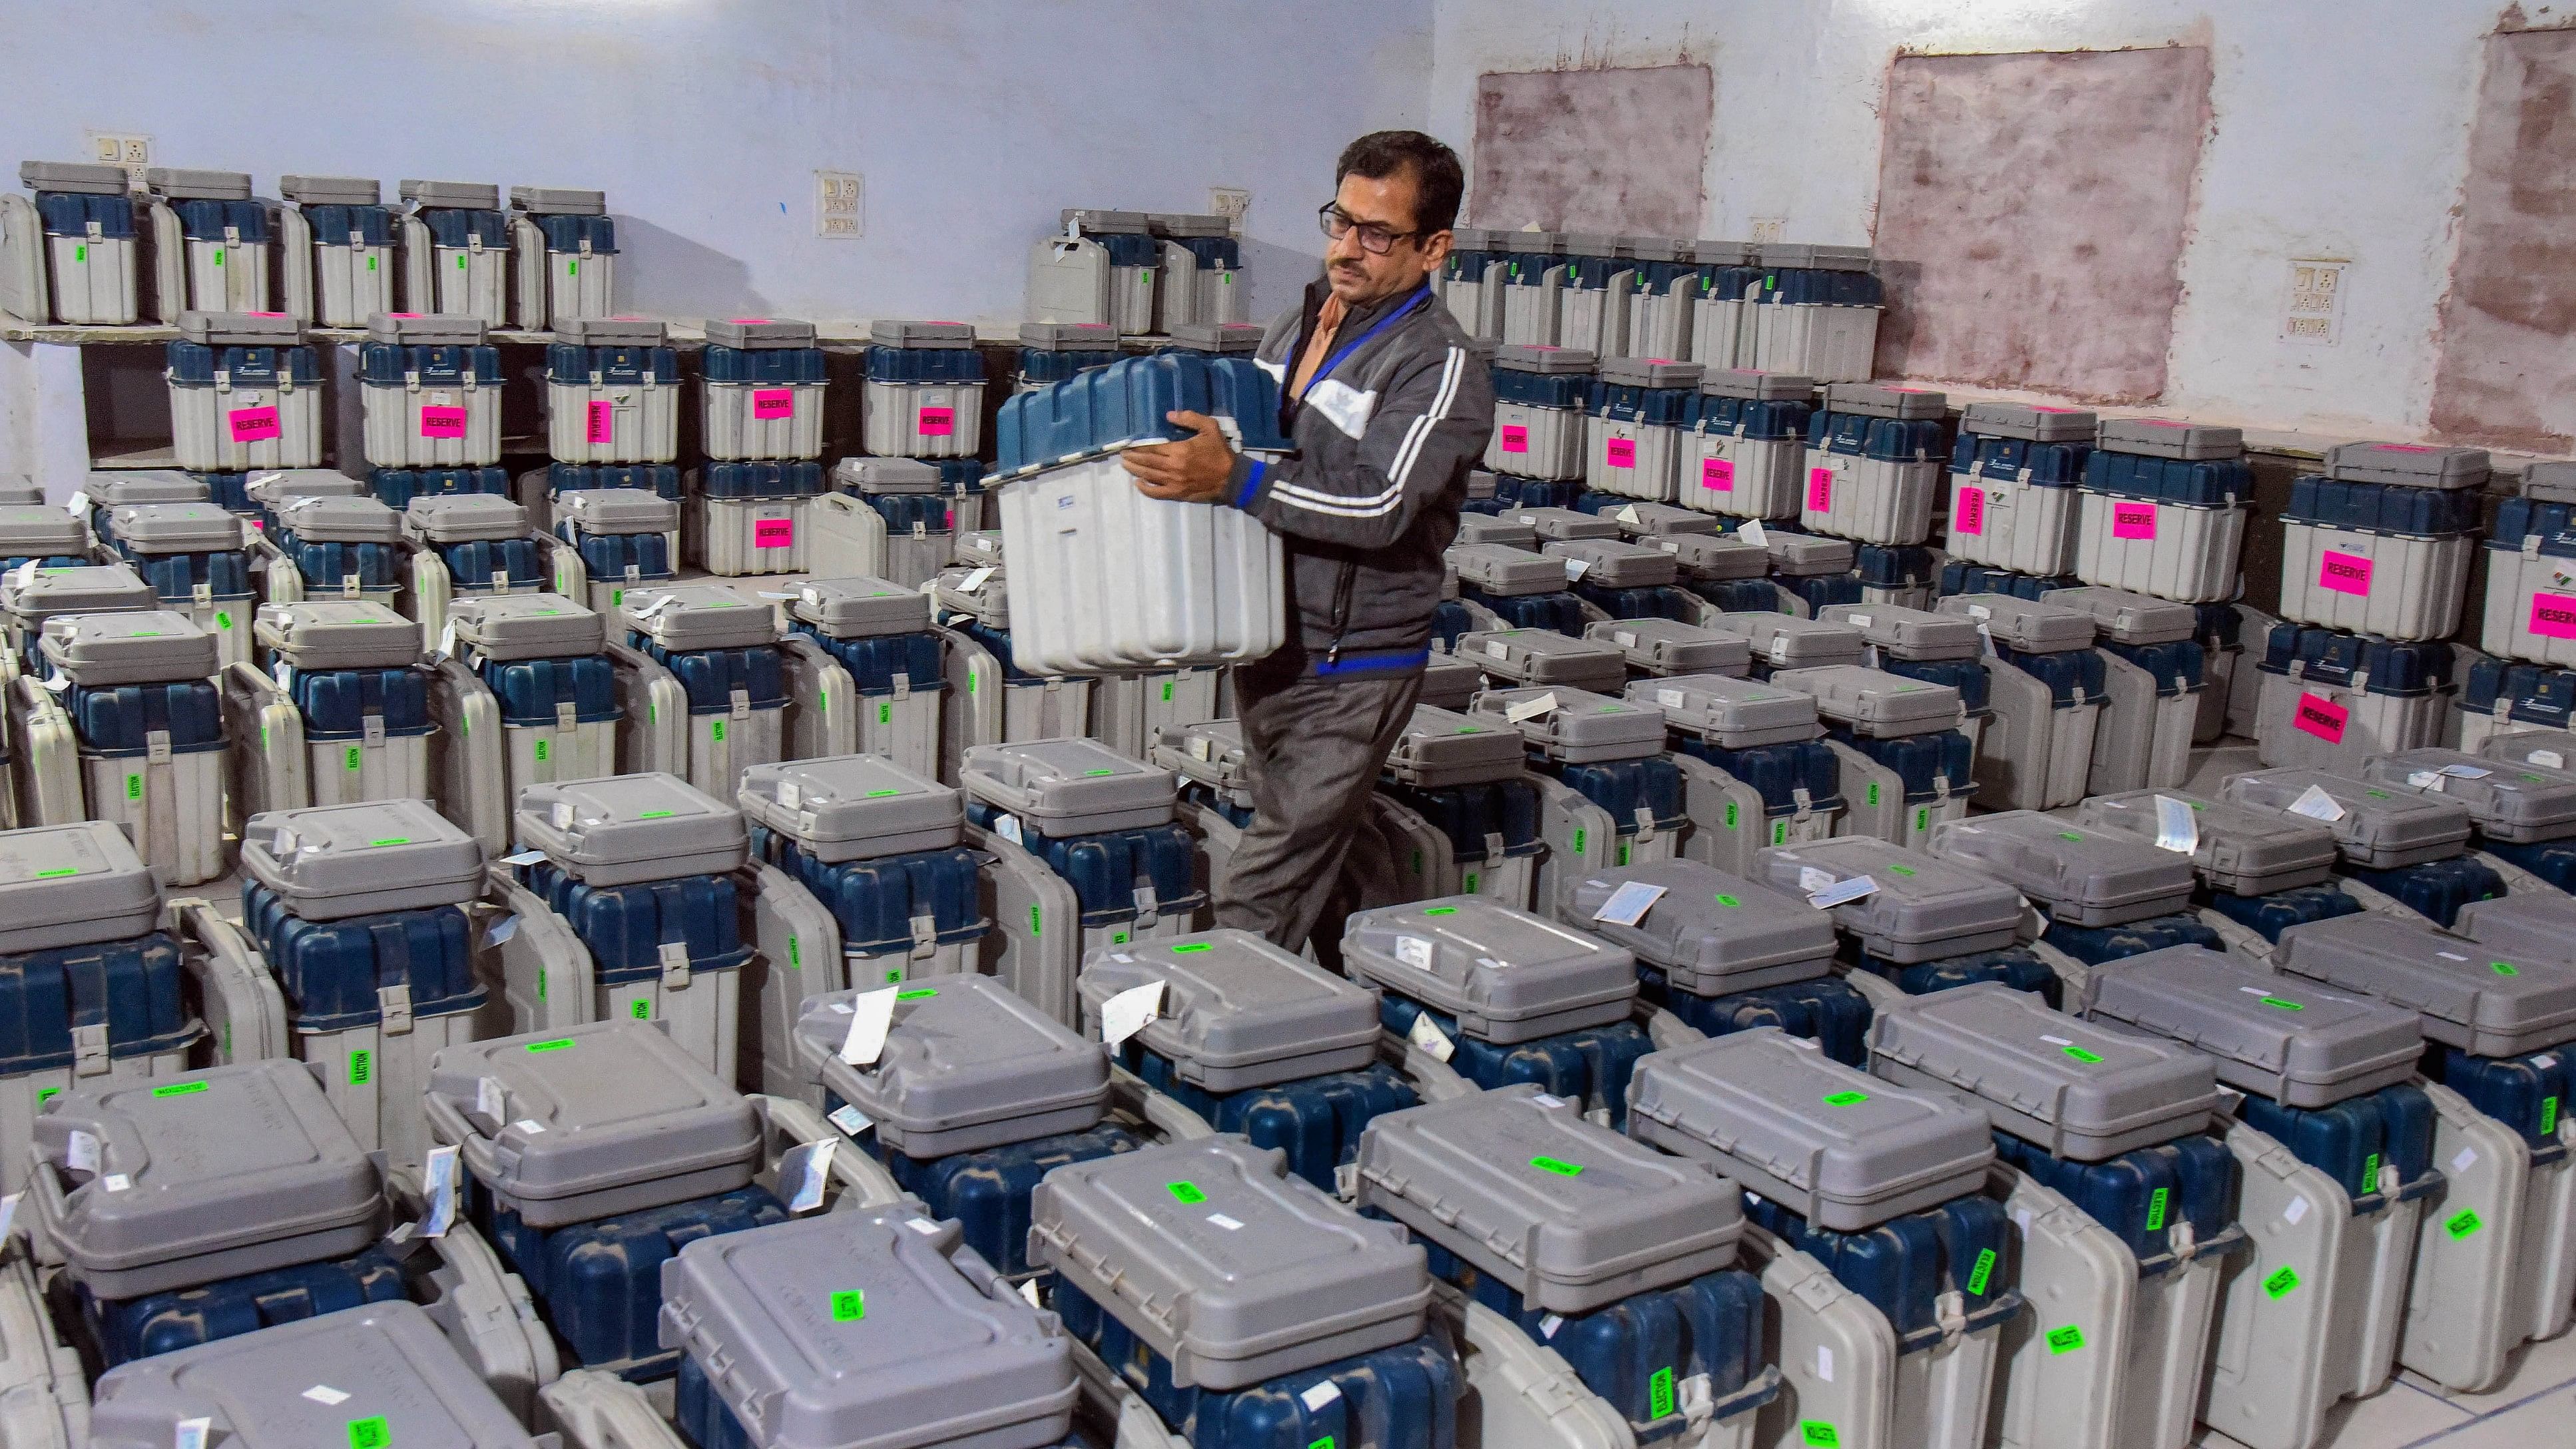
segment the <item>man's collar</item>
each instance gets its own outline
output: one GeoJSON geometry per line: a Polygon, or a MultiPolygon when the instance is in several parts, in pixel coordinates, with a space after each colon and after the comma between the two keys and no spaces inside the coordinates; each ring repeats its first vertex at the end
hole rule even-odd
{"type": "MultiPolygon", "coordinates": [[[[1410,302],[1430,286],[1428,276],[1417,286],[1371,302],[1350,307],[1342,318],[1337,335],[1352,335],[1374,324],[1410,302]]],[[[1324,302],[1332,295],[1328,278],[1318,277],[1307,288],[1303,313],[1310,319],[1317,315],[1324,302]]]]}

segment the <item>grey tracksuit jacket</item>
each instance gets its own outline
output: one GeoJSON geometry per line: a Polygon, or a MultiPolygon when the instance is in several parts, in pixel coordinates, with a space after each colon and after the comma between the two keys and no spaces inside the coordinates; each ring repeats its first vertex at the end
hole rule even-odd
{"type": "MultiPolygon", "coordinates": [[[[1229,500],[1283,537],[1295,628],[1264,668],[1324,678],[1405,673],[1425,664],[1443,578],[1442,554],[1456,535],[1466,476],[1483,456],[1494,421],[1492,380],[1448,310],[1427,285],[1346,315],[1304,396],[1283,398],[1283,425],[1296,450],[1282,458],[1236,460],[1229,500]]],[[[1286,388],[1329,289],[1321,279],[1309,286],[1303,305],[1271,323],[1256,358],[1286,388]]]]}

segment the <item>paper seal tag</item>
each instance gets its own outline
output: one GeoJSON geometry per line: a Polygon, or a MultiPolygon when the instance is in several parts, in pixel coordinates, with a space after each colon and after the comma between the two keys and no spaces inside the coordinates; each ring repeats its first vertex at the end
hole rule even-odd
{"type": "Polygon", "coordinates": [[[2155,843],[2160,849],[2190,855],[2196,852],[2198,841],[2196,813],[2188,802],[2161,794],[2156,796],[2158,832],[2155,843]]]}
{"type": "Polygon", "coordinates": [[[1448,1036],[1439,1029],[1427,1013],[1417,1014],[1407,1034],[1408,1041],[1434,1059],[1445,1063],[1451,1059],[1455,1050],[1454,1044],[1448,1036]]]}
{"type": "Polygon", "coordinates": [[[890,986],[857,994],[852,1003],[852,1019],[839,1052],[840,1061],[856,1066],[873,1066],[881,1055],[891,1024],[891,1017],[899,987],[890,986]]]}
{"type": "Polygon", "coordinates": [[[777,1172],[778,1185],[787,1192],[786,1207],[791,1214],[802,1214],[821,1207],[829,1180],[830,1167],[839,1139],[828,1137],[793,1147],[780,1156],[777,1172]]]}
{"type": "Polygon", "coordinates": [[[1507,720],[1516,724],[1547,715],[1555,711],[1559,706],[1556,694],[1552,691],[1507,707],[1505,713],[1507,720]]]}
{"type": "Polygon", "coordinates": [[[1629,881],[1620,885],[1592,915],[1594,922],[1629,927],[1635,927],[1667,891],[1666,887],[1641,881],[1629,881]]]}
{"type": "Polygon", "coordinates": [[[1106,1000],[1101,1007],[1101,1024],[1104,1043],[1112,1053],[1117,1052],[1129,1038],[1160,1019],[1165,983],[1158,980],[1117,993],[1106,1000]]]}
{"type": "Polygon", "coordinates": [[[2348,812],[2320,786],[2312,784],[2287,807],[2288,812],[2328,823],[2340,821],[2348,812]]]}
{"type": "Polygon", "coordinates": [[[1827,909],[1860,899],[1876,892],[1879,887],[1875,879],[1865,876],[1856,876],[1822,890],[1811,892],[1809,896],[1810,904],[1820,909],[1827,909]]]}

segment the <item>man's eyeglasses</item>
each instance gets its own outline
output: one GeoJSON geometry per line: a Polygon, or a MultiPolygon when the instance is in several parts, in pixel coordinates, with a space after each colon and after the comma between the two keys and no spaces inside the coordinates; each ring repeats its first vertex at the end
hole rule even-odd
{"type": "Polygon", "coordinates": [[[1329,239],[1338,240],[1355,231],[1361,248],[1372,255],[1387,255],[1399,240],[1422,237],[1425,233],[1418,231],[1396,231],[1374,222],[1362,222],[1352,217],[1336,203],[1328,203],[1319,209],[1318,217],[1320,228],[1329,239]]]}

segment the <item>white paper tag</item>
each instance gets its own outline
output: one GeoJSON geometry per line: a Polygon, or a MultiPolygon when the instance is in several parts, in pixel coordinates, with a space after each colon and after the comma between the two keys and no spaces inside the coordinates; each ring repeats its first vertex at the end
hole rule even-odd
{"type": "Polygon", "coordinates": [[[497,947],[514,937],[520,924],[518,915],[514,913],[499,918],[486,930],[486,945],[497,947]]]}
{"type": "Polygon", "coordinates": [[[839,1052],[840,1059],[846,1064],[860,1066],[873,1065],[881,1054],[891,1023],[891,1016],[898,988],[891,986],[858,994],[852,1002],[852,1020],[839,1052]]]}
{"type": "Polygon", "coordinates": [[[1871,627],[1872,616],[1858,613],[1846,615],[1843,621],[1856,629],[1866,630],[1871,627]]]}
{"type": "Polygon", "coordinates": [[[15,1193],[0,1197],[0,1247],[4,1247],[14,1221],[14,1215],[23,1194],[15,1193]]]}
{"type": "Polygon", "coordinates": [[[2463,963],[2467,962],[2470,958],[2463,954],[2447,951],[2438,951],[2434,953],[2440,958],[2463,963]]]}
{"type": "Polygon", "coordinates": [[[1558,701],[1555,692],[1551,691],[1538,696],[1507,707],[1505,711],[1507,720],[1516,724],[1550,714],[1558,708],[1558,701]]]}
{"type": "Polygon", "coordinates": [[[829,1114],[827,1119],[846,1134],[854,1138],[872,1127],[873,1122],[853,1106],[846,1103],[829,1114]]]}
{"type": "Polygon", "coordinates": [[[1417,1015],[1408,1032],[1408,1040],[1434,1059],[1446,1063],[1454,1054],[1454,1043],[1432,1021],[1427,1013],[1417,1015]]]}
{"type": "Polygon", "coordinates": [[[1543,1338],[1551,1340],[1564,1322],[1562,1316],[1552,1313],[1542,1317],[1539,1325],[1543,1338]]]}
{"type": "Polygon", "coordinates": [[[1403,935],[1396,938],[1393,947],[1396,958],[1403,963],[1425,971],[1432,970],[1435,951],[1434,943],[1426,938],[1403,935]]]}
{"type": "Polygon", "coordinates": [[[1536,1093],[1527,1098],[1533,1104],[1548,1110],[1554,1110],[1566,1106],[1566,1099],[1545,1093],[1536,1093]]]}
{"type": "Polygon", "coordinates": [[[1239,1231],[1245,1226],[1241,1221],[1225,1214],[1215,1213],[1207,1216],[1207,1221],[1227,1231],[1239,1231]]]}
{"type": "Polygon", "coordinates": [[[210,1417],[198,1417],[181,1421],[174,1426],[173,1449],[206,1449],[211,1425],[210,1417]]]}
{"type": "Polygon", "coordinates": [[[2287,808],[2290,813],[2330,823],[2343,819],[2347,811],[2319,786],[2312,784],[2287,808]]]}
{"type": "Polygon", "coordinates": [[[1630,881],[1620,885],[1595,912],[1592,918],[1595,922],[1628,927],[1635,927],[1667,891],[1666,887],[1641,881],[1630,881]]]}
{"type": "Polygon", "coordinates": [[[2526,763],[2548,769],[2565,769],[2564,757],[2559,751],[2543,749],[2532,749],[2525,757],[2526,763]]]}
{"type": "Polygon", "coordinates": [[[2043,1033],[2040,1038],[2042,1042],[2063,1048],[2074,1045],[2072,1039],[2056,1035],[2043,1033]]]}
{"type": "Polygon", "coordinates": [[[495,1122],[506,1120],[507,1095],[505,1085],[497,1077],[483,1076],[477,1079],[475,1112],[495,1122]]]}
{"type": "Polygon", "coordinates": [[[918,1234],[925,1236],[936,1236],[940,1230],[937,1223],[928,1219],[915,1217],[906,1220],[906,1226],[918,1234]]]}
{"type": "Polygon", "coordinates": [[[1024,845],[1025,841],[1020,821],[1013,815],[1003,814],[995,817],[993,833],[1015,845],[1024,845]]]}
{"type": "Polygon", "coordinates": [[[1987,620],[1992,618],[1992,610],[1990,606],[1972,603],[1966,606],[1966,612],[1969,617],[1980,620],[1987,620]]]}
{"type": "Polygon", "coordinates": [[[523,1118],[510,1123],[511,1127],[528,1136],[541,1135],[548,1131],[544,1123],[532,1118],[523,1118]]]}
{"type": "Polygon", "coordinates": [[[1021,1283],[1019,1291],[1024,1300],[1033,1308],[1042,1309],[1043,1305],[1040,1298],[1039,1283],[1036,1278],[1030,1278],[1021,1283]]]}
{"type": "Polygon", "coordinates": [[[1580,581],[1591,565],[1588,560],[1568,558],[1563,561],[1569,583],[1580,581]]]}
{"type": "Polygon", "coordinates": [[[1856,876],[1822,890],[1811,893],[1809,897],[1810,904],[1820,909],[1827,909],[1860,899],[1876,892],[1879,887],[1876,879],[1865,876],[1856,876]]]}
{"type": "Polygon", "coordinates": [[[1632,649],[1638,646],[1639,637],[1634,631],[1620,630],[1613,633],[1614,642],[1622,649],[1632,649]]]}
{"type": "Polygon", "coordinates": [[[111,1193],[123,1192],[131,1188],[131,1179],[127,1174],[118,1173],[105,1175],[100,1181],[104,1190],[111,1193]]]}
{"type": "Polygon", "coordinates": [[[66,1166],[73,1171],[97,1172],[100,1164],[101,1152],[99,1139],[93,1134],[84,1130],[74,1129],[69,1132],[66,1147],[66,1166]]]}
{"type": "Polygon", "coordinates": [[[2557,1064],[2557,1055],[2553,1052],[2536,1056],[2531,1059],[2531,1064],[2534,1069],[2544,1071],[2553,1069],[2557,1064]]]}
{"type": "Polygon", "coordinates": [[[1483,650],[1487,657],[1497,659],[1507,659],[1510,654],[1509,646],[1505,641],[1498,639],[1490,639],[1483,642],[1483,650]]]}
{"type": "Polygon", "coordinates": [[[1748,519],[1738,528],[1737,537],[1743,541],[1754,546],[1767,548],[1767,533],[1760,522],[1748,519]]]}
{"type": "Polygon", "coordinates": [[[2028,1209],[2015,1209],[2012,1214],[2018,1235],[2025,1240],[2029,1237],[2032,1219],[2028,1209]]]}
{"type": "Polygon", "coordinates": [[[428,1149],[423,1162],[423,1181],[426,1209],[420,1227],[421,1237],[440,1238],[446,1235],[455,1220],[459,1181],[458,1146],[441,1146],[428,1149]]]}
{"type": "Polygon", "coordinates": [[[1837,883],[1838,878],[1831,872],[1823,868],[1811,866],[1800,866],[1798,879],[1800,890],[1810,893],[1830,888],[1837,883]]]}
{"type": "Polygon", "coordinates": [[[1301,1402],[1309,1413],[1319,1412],[1328,1405],[1342,1398],[1341,1392],[1332,1380],[1327,1379],[1319,1382],[1302,1391],[1299,1396],[1301,1402]]]}
{"type": "Polygon", "coordinates": [[[66,501],[66,510],[71,516],[80,517],[88,511],[89,501],[84,491],[74,491],[66,501]]]}
{"type": "Polygon", "coordinates": [[[2450,1160],[2449,1169],[2454,1174],[2464,1173],[2479,1160],[2474,1148],[2464,1147],[2450,1160]]]}
{"type": "Polygon", "coordinates": [[[1618,521],[1634,525],[1641,521],[1635,506],[1632,504],[1623,506],[1615,516],[1618,521]]]}
{"type": "Polygon", "coordinates": [[[2441,767],[2439,773],[2446,776],[2472,780],[2486,778],[2494,772],[2484,768],[2463,764],[2453,763],[2441,767]]]}
{"type": "Polygon", "coordinates": [[[2303,1220],[2311,1207],[2305,1196],[2294,1196],[2283,1211],[2283,1221],[2290,1226],[2295,1226],[2303,1220]]]}
{"type": "Polygon", "coordinates": [[[1102,1040],[1112,1053],[1117,1052],[1127,1040],[1145,1027],[1159,1020],[1165,982],[1155,981],[1117,993],[1106,1000],[1101,1007],[1102,1040]]]}
{"type": "Polygon", "coordinates": [[[1678,710],[1685,707],[1686,699],[1685,692],[1679,689],[1662,688],[1657,690],[1656,699],[1658,706],[1663,709],[1678,710]]]}
{"type": "Polygon", "coordinates": [[[839,1138],[824,1138],[813,1142],[801,1144],[782,1154],[777,1168],[777,1182],[786,1199],[787,1210],[793,1215],[808,1212],[821,1206],[829,1179],[830,1166],[839,1138]]]}
{"type": "Polygon", "coordinates": [[[1829,1345],[1819,1343],[1817,1347],[1816,1364],[1816,1376],[1821,1382],[1830,1383],[1834,1381],[1835,1358],[1829,1345]]]}
{"type": "Polygon", "coordinates": [[[335,1407],[347,1401],[352,1395],[327,1385],[317,1384],[302,1392],[301,1397],[326,1407],[335,1407]]]}
{"type": "Polygon", "coordinates": [[[994,570],[991,566],[979,566],[968,573],[957,586],[957,592],[972,594],[981,588],[993,574],[994,570]]]}
{"type": "Polygon", "coordinates": [[[2161,849],[2187,855],[2195,854],[2198,842],[2196,813],[2188,802],[2160,794],[2155,797],[2158,828],[2156,844],[2161,849]]]}

